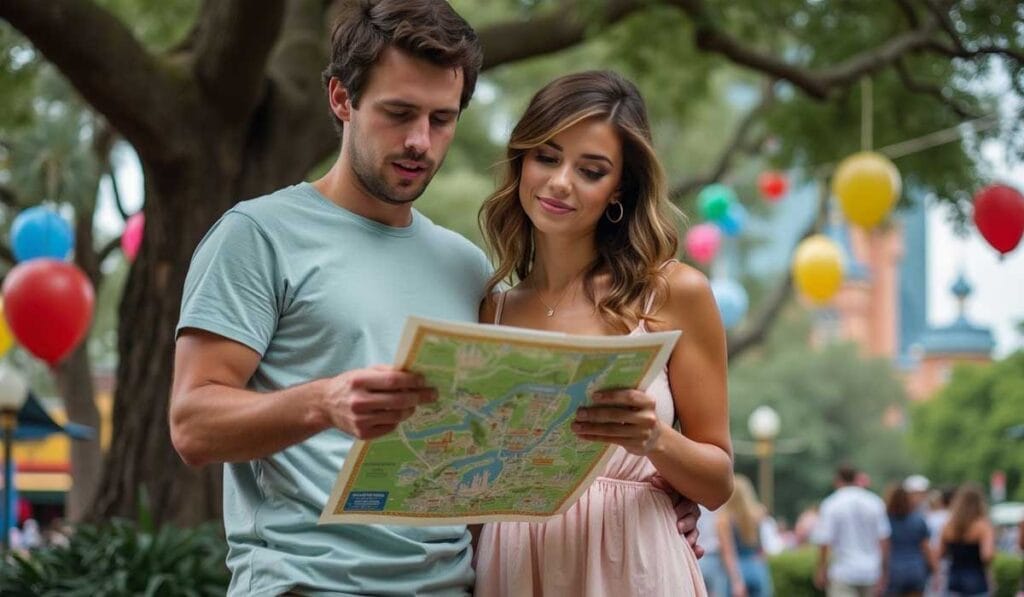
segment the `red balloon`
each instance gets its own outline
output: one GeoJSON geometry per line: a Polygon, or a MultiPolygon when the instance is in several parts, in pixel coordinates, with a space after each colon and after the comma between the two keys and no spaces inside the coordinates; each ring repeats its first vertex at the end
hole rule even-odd
{"type": "Polygon", "coordinates": [[[759,190],[763,197],[771,201],[776,201],[785,195],[788,189],[788,181],[783,173],[776,171],[767,171],[762,173],[758,176],[757,183],[759,190]]]}
{"type": "Polygon", "coordinates": [[[991,246],[1004,255],[1016,248],[1024,233],[1024,196],[1014,188],[998,184],[988,186],[980,190],[974,197],[973,221],[981,234],[991,246]]]}
{"type": "Polygon", "coordinates": [[[20,263],[10,270],[3,282],[4,315],[12,332],[22,346],[52,366],[71,353],[86,336],[92,319],[94,304],[94,290],[87,276],[77,267],[69,263],[52,259],[41,258],[20,263]]]}

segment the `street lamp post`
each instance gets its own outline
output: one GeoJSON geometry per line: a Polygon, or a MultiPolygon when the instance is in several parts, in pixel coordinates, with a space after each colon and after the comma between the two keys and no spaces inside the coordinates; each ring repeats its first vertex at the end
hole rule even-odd
{"type": "Polygon", "coordinates": [[[773,513],[773,456],[775,449],[775,442],[780,430],[780,418],[776,411],[769,406],[763,405],[756,408],[751,414],[748,420],[748,428],[751,434],[756,441],[756,448],[755,452],[759,462],[758,481],[758,489],[762,500],[768,512],[773,513]]]}
{"type": "Polygon", "coordinates": [[[24,380],[16,371],[6,364],[1,364],[0,369],[0,426],[3,436],[3,443],[4,471],[3,475],[2,534],[0,538],[0,555],[6,555],[9,548],[9,533],[11,517],[11,503],[13,480],[12,446],[17,425],[17,415],[27,398],[28,388],[24,380]]]}

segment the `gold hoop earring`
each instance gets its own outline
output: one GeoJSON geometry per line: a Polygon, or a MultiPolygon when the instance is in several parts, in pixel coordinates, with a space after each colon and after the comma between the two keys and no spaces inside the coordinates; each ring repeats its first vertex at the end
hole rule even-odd
{"type": "Polygon", "coordinates": [[[605,216],[609,222],[614,224],[619,223],[623,219],[624,215],[624,208],[620,201],[613,201],[605,211],[605,216]],[[613,218],[610,214],[610,211],[612,207],[618,207],[618,216],[613,218]]]}

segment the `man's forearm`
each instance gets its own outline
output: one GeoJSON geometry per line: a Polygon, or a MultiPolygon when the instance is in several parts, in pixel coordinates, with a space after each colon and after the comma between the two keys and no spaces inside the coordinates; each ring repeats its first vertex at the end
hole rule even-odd
{"type": "Polygon", "coordinates": [[[171,440],[182,459],[192,467],[218,462],[237,462],[261,458],[300,442],[328,427],[328,421],[317,408],[323,389],[324,380],[318,380],[275,392],[263,393],[212,383],[187,390],[173,399],[170,414],[171,440]]]}

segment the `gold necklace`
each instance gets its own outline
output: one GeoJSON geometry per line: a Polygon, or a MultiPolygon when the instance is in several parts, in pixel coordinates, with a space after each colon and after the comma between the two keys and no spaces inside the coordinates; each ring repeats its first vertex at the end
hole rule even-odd
{"type": "Polygon", "coordinates": [[[555,315],[556,309],[562,300],[576,281],[582,274],[583,272],[578,273],[563,290],[553,305],[548,305],[543,299],[540,292],[535,283],[531,283],[531,286],[539,302],[543,305],[546,310],[546,317],[552,317],[555,315]]]}

